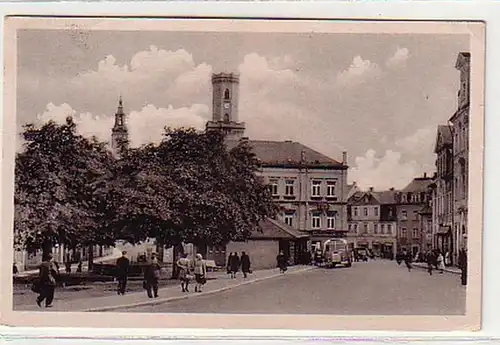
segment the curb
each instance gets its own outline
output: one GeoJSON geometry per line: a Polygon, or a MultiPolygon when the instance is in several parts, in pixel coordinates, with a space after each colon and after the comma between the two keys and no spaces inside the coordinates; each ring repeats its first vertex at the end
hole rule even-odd
{"type": "MultiPolygon", "coordinates": [[[[454,271],[446,268],[442,271],[449,273],[457,275],[461,275],[461,272],[454,271]]],[[[413,264],[413,267],[421,268],[426,270],[427,268],[427,266],[413,264]]],[[[437,270],[436,270],[433,266],[433,271],[439,271],[437,270]]]]}
{"type": "MultiPolygon", "coordinates": [[[[181,296],[172,297],[168,297],[160,299],[149,300],[141,302],[133,303],[125,305],[112,306],[92,308],[82,310],[82,312],[100,312],[127,309],[144,306],[153,305],[157,305],[191,298],[195,298],[199,296],[205,296],[222,292],[238,287],[251,284],[257,282],[282,276],[284,275],[280,273],[272,275],[242,282],[234,285],[224,287],[210,291],[200,293],[181,296]]],[[[295,274],[304,272],[315,269],[315,267],[305,267],[305,268],[293,271],[288,273],[287,275],[295,274]]]]}

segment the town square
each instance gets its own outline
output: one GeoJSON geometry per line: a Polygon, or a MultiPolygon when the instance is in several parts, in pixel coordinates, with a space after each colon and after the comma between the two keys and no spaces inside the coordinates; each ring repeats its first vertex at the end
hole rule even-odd
{"type": "Polygon", "coordinates": [[[78,38],[69,32],[27,30],[20,33],[18,45],[28,53],[20,57],[18,75],[18,141],[15,161],[13,287],[14,311],[176,313],[376,315],[465,315],[468,279],[469,133],[471,55],[466,36],[385,35],[356,34],[306,35],[279,33],[267,36],[247,33],[176,33],[90,32],[78,38]],[[33,42],[46,42],[43,55],[34,52],[33,42]],[[56,53],[54,42],[67,47],[64,53],[56,53]],[[50,86],[38,92],[42,82],[50,86]]]}

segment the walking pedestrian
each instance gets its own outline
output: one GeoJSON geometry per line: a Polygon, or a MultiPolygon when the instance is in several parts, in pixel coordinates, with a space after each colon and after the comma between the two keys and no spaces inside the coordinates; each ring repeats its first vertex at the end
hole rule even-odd
{"type": "Polygon", "coordinates": [[[433,267],[434,258],[433,253],[432,251],[428,251],[427,255],[426,253],[427,270],[430,275],[432,275],[433,267]]]}
{"type": "Polygon", "coordinates": [[[149,298],[158,298],[158,288],[161,270],[161,267],[158,262],[156,255],[152,256],[151,263],[147,267],[144,273],[144,284],[143,284],[149,298]]]}
{"type": "Polygon", "coordinates": [[[441,252],[439,250],[437,258],[437,263],[440,275],[441,274],[445,273],[444,272],[445,267],[444,258],[441,252]]]}
{"type": "Polygon", "coordinates": [[[277,266],[282,274],[283,274],[286,272],[287,268],[287,261],[283,251],[280,251],[276,258],[277,262],[277,266]]]}
{"type": "Polygon", "coordinates": [[[189,292],[188,287],[189,287],[189,283],[192,278],[191,275],[192,265],[192,261],[189,259],[187,254],[186,253],[182,255],[182,256],[176,263],[179,269],[179,278],[181,281],[181,286],[182,292],[189,292]]]}
{"type": "Polygon", "coordinates": [[[58,278],[59,273],[55,264],[51,253],[49,253],[44,260],[40,266],[39,271],[39,295],[37,298],[36,303],[40,308],[42,303],[45,299],[45,307],[48,308],[52,307],[52,301],[53,303],[55,289],[58,278]]]}
{"type": "Polygon", "coordinates": [[[451,264],[451,255],[449,251],[446,251],[444,259],[445,266],[450,266],[451,264]]]}
{"type": "Polygon", "coordinates": [[[82,273],[82,261],[79,261],[79,264],[78,264],[76,272],[78,273],[82,273]]]}
{"type": "Polygon", "coordinates": [[[130,266],[130,261],[126,256],[127,252],[126,251],[122,251],[122,256],[117,260],[116,265],[116,274],[118,282],[117,291],[118,296],[119,294],[123,295],[125,294],[128,276],[128,274],[130,266]]]}
{"type": "Polygon", "coordinates": [[[403,250],[403,259],[406,266],[409,272],[411,272],[412,266],[412,257],[411,253],[407,252],[406,253],[406,249],[404,252],[403,250]]]}
{"type": "Polygon", "coordinates": [[[240,259],[237,254],[236,251],[230,258],[229,266],[231,275],[231,278],[236,278],[236,274],[239,270],[240,264],[241,264],[240,259]]]}
{"type": "Polygon", "coordinates": [[[72,273],[71,272],[71,263],[70,261],[66,261],[65,264],[65,272],[68,274],[72,273]]]}
{"type": "Polygon", "coordinates": [[[467,258],[467,252],[465,248],[463,248],[459,251],[458,260],[458,265],[461,270],[461,285],[467,285],[467,269],[468,265],[467,258]]]}
{"type": "Polygon", "coordinates": [[[207,270],[205,261],[203,259],[202,255],[198,253],[195,258],[194,265],[195,280],[196,282],[195,288],[195,292],[202,292],[202,286],[206,284],[206,278],[207,270]]]}
{"type": "Polygon", "coordinates": [[[249,256],[244,252],[242,252],[241,257],[241,269],[243,273],[244,278],[247,278],[247,274],[251,272],[251,264],[249,256]]]}

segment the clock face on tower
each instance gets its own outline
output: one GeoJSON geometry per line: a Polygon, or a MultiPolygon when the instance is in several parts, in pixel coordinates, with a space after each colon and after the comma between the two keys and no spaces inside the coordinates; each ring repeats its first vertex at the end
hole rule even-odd
{"type": "Polygon", "coordinates": [[[229,109],[230,105],[229,103],[224,103],[224,107],[225,109],[229,109]]]}

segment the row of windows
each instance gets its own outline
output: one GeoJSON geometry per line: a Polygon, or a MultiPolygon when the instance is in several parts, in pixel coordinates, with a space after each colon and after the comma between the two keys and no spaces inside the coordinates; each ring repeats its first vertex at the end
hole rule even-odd
{"type": "Polygon", "coordinates": [[[388,224],[368,223],[361,223],[359,224],[355,223],[353,224],[348,224],[348,229],[349,231],[353,231],[359,233],[366,234],[370,233],[370,230],[373,229],[373,234],[384,234],[391,235],[393,232],[392,224],[388,224]],[[372,226],[369,225],[371,224],[372,226]]]}
{"type": "MultiPolygon", "coordinates": [[[[323,218],[320,213],[311,213],[311,229],[322,229],[322,221],[326,220],[326,229],[335,229],[336,221],[336,213],[332,212],[328,212],[325,219],[323,218]]],[[[295,220],[295,213],[289,212],[290,213],[285,213],[284,218],[285,223],[293,227],[295,220]]]]}
{"type": "MultiPolygon", "coordinates": [[[[419,230],[418,228],[413,228],[412,233],[412,238],[418,238],[420,237],[419,230]]],[[[408,233],[407,228],[403,228],[405,227],[401,228],[401,237],[405,238],[408,237],[408,233]]]]}
{"type": "MultiPolygon", "coordinates": [[[[336,189],[336,180],[327,180],[324,187],[322,181],[318,180],[313,180],[311,183],[311,197],[322,197],[324,192],[326,197],[335,197],[336,189]]],[[[285,185],[284,196],[295,196],[295,180],[291,179],[285,179],[285,185]]],[[[269,185],[273,196],[279,196],[279,179],[271,179],[269,185]]]]}
{"type": "MultiPolygon", "coordinates": [[[[370,209],[374,210],[372,214],[377,217],[379,216],[379,207],[377,206],[373,207],[363,207],[363,215],[366,216],[372,215],[370,213],[370,209]]],[[[360,207],[354,207],[353,210],[353,214],[355,217],[359,216],[359,211],[360,207]]]]}

